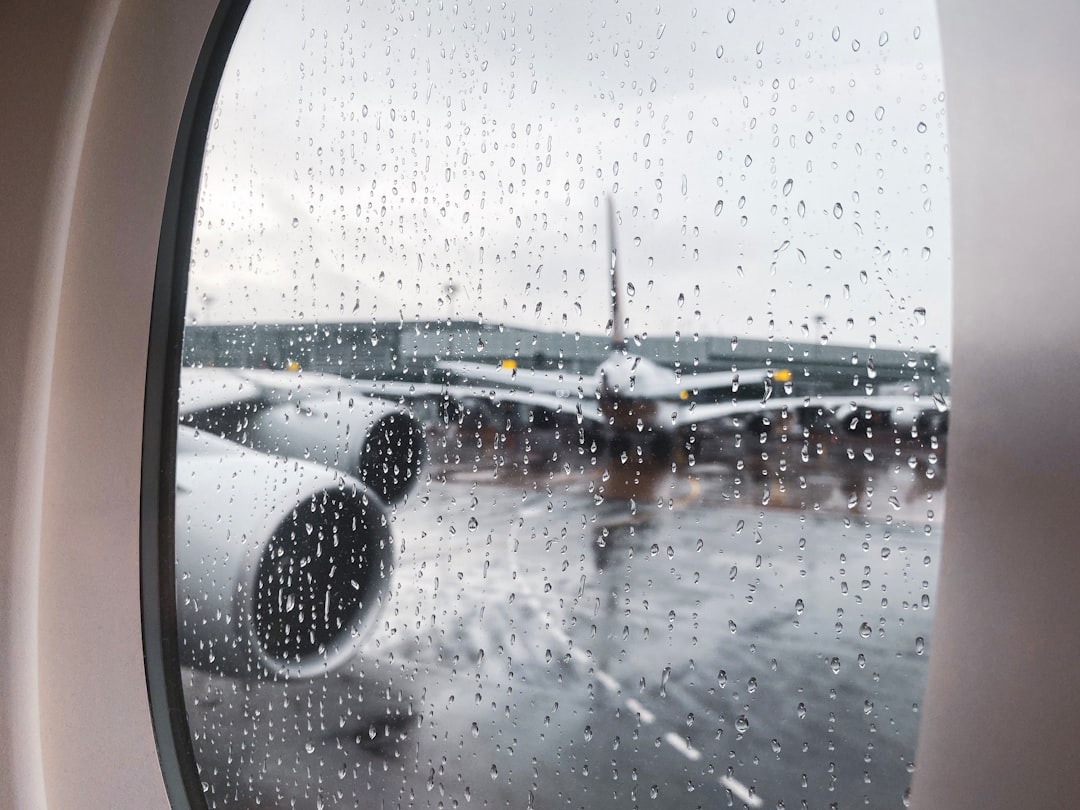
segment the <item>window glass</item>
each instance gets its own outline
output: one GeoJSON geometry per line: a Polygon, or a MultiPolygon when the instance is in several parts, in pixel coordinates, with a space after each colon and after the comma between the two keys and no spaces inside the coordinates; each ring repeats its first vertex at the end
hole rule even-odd
{"type": "Polygon", "coordinates": [[[930,638],[947,459],[949,290],[947,149],[936,23],[930,2],[881,7],[856,2],[708,5],[640,3],[524,5],[255,3],[242,24],[218,92],[206,149],[192,244],[180,397],[175,540],[179,632],[188,723],[209,807],[433,806],[902,807],[907,801],[930,638]]]}

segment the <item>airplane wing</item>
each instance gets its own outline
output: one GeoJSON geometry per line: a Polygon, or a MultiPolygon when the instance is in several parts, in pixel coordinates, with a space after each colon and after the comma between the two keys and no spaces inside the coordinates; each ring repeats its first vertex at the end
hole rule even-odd
{"type": "Polygon", "coordinates": [[[467,387],[473,384],[500,390],[509,390],[548,395],[565,399],[589,397],[597,389],[598,379],[597,374],[583,374],[570,371],[525,369],[510,365],[499,365],[462,361],[445,361],[437,364],[437,368],[448,374],[451,387],[467,387]]]}
{"type": "MultiPolygon", "coordinates": [[[[548,396],[571,401],[585,401],[594,399],[604,377],[620,386],[625,393],[663,402],[730,402],[736,400],[764,400],[766,396],[766,380],[773,380],[774,372],[759,367],[740,372],[703,372],[679,373],[628,354],[624,357],[614,355],[593,374],[583,374],[565,371],[524,369],[461,361],[440,362],[437,367],[451,374],[451,390],[476,386],[495,391],[514,391],[523,395],[548,396]]],[[[789,381],[791,372],[778,370],[775,374],[789,381]]]]}
{"type": "Polygon", "coordinates": [[[761,414],[802,414],[815,411],[822,417],[839,425],[846,425],[870,413],[888,414],[892,425],[899,427],[915,426],[925,414],[948,414],[949,400],[943,397],[887,396],[866,395],[857,397],[843,396],[772,397],[763,402],[751,400],[702,404],[693,403],[675,409],[672,418],[674,426],[682,426],[761,414]]]}
{"type": "Polygon", "coordinates": [[[179,396],[179,413],[182,420],[188,415],[214,409],[218,409],[262,401],[265,394],[261,386],[249,380],[235,369],[219,368],[192,368],[184,367],[181,372],[181,380],[179,396]]]}
{"type": "MultiPolygon", "coordinates": [[[[480,394],[496,404],[517,404],[526,409],[535,409],[542,408],[555,414],[574,415],[579,423],[586,422],[600,424],[606,420],[600,411],[598,401],[595,396],[582,396],[566,397],[534,392],[509,390],[511,391],[491,391],[480,394]]],[[[459,391],[463,389],[456,388],[450,390],[459,391]]],[[[474,391],[473,396],[477,395],[474,391]]]]}

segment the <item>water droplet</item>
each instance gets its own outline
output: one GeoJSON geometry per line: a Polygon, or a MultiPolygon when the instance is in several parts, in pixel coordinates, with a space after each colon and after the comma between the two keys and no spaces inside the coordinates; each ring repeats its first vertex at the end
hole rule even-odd
{"type": "Polygon", "coordinates": [[[872,628],[867,622],[863,622],[860,626],[859,633],[862,638],[869,638],[872,633],[872,628]]]}
{"type": "Polygon", "coordinates": [[[295,217],[292,220],[291,224],[293,228],[297,228],[299,224],[299,219],[295,217]]]}
{"type": "Polygon", "coordinates": [[[925,325],[926,321],[926,309],[922,307],[918,307],[913,310],[913,315],[915,320],[918,325],[925,325]]]}
{"type": "Polygon", "coordinates": [[[797,707],[797,715],[799,719],[804,719],[807,713],[807,709],[805,703],[800,702],[797,707]]]}
{"type": "Polygon", "coordinates": [[[927,126],[925,122],[919,122],[916,128],[918,133],[925,133],[927,130],[927,126]]]}
{"type": "Polygon", "coordinates": [[[860,50],[861,44],[858,39],[853,39],[851,45],[853,52],[857,52],[860,50]]]}
{"type": "Polygon", "coordinates": [[[885,46],[889,40],[888,33],[883,31],[879,36],[878,42],[879,46],[885,46]]]}
{"type": "Polygon", "coordinates": [[[830,661],[830,670],[835,674],[839,674],[841,666],[840,661],[838,657],[833,657],[830,661]]]}
{"type": "Polygon", "coordinates": [[[793,179],[790,178],[785,181],[782,188],[782,192],[785,197],[789,195],[792,189],[793,185],[793,179]]]}
{"type": "Polygon", "coordinates": [[[593,732],[590,726],[587,725],[584,729],[583,734],[585,740],[590,741],[593,736],[593,732]]]}
{"type": "Polygon", "coordinates": [[[835,26],[832,30],[831,35],[834,42],[838,42],[841,34],[839,26],[835,26]]]}
{"type": "Polygon", "coordinates": [[[885,114],[885,110],[883,106],[879,106],[875,109],[875,113],[874,113],[876,120],[880,121],[883,120],[885,114]]]}
{"type": "Polygon", "coordinates": [[[801,615],[804,611],[805,607],[803,599],[800,598],[795,601],[795,611],[797,615],[801,615]]]}
{"type": "Polygon", "coordinates": [[[833,213],[834,217],[838,219],[842,217],[843,213],[843,209],[842,204],[838,202],[834,204],[833,213]]]}
{"type": "Polygon", "coordinates": [[[722,45],[716,47],[716,56],[718,59],[723,57],[724,51],[724,49],[722,45]]]}
{"type": "Polygon", "coordinates": [[[745,715],[739,715],[735,721],[736,730],[741,734],[747,732],[750,726],[750,723],[748,719],[745,715]]]}
{"type": "Polygon", "coordinates": [[[714,209],[714,215],[719,216],[723,209],[724,205],[724,201],[721,199],[716,202],[714,209]]]}
{"type": "Polygon", "coordinates": [[[925,648],[925,643],[924,638],[920,636],[915,639],[915,651],[917,655],[923,655],[925,648]]]}
{"type": "Polygon", "coordinates": [[[727,20],[729,23],[733,23],[735,16],[735,12],[734,8],[729,8],[727,15],[727,20]]]}

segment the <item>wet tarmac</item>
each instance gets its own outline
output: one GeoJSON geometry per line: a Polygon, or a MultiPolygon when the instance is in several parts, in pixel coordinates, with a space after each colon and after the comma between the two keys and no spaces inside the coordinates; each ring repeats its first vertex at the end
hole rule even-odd
{"type": "Polygon", "coordinates": [[[324,678],[298,683],[246,682],[185,670],[189,716],[210,807],[901,808],[910,779],[928,656],[944,497],[942,482],[924,462],[825,465],[788,472],[735,464],[655,465],[615,459],[585,467],[453,464],[427,469],[427,480],[392,514],[397,560],[389,595],[352,665],[324,678]]]}

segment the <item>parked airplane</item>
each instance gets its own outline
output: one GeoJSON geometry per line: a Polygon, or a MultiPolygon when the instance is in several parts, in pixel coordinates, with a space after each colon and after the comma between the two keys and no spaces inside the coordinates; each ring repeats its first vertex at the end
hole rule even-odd
{"type": "Polygon", "coordinates": [[[686,372],[663,366],[631,350],[619,254],[614,203],[610,195],[607,199],[610,318],[607,325],[611,338],[608,355],[590,375],[518,368],[516,362],[495,366],[449,361],[440,362],[440,368],[453,374],[459,382],[481,385],[494,391],[509,390],[560,397],[572,401],[581,417],[603,427],[607,442],[623,449],[633,443],[648,442],[652,450],[658,445],[670,452],[687,428],[699,422],[752,410],[765,403],[774,395],[774,386],[779,386],[778,395],[790,394],[791,372],[787,369],[756,368],[727,372],[686,372]]]}

